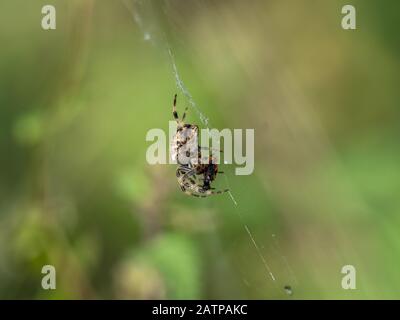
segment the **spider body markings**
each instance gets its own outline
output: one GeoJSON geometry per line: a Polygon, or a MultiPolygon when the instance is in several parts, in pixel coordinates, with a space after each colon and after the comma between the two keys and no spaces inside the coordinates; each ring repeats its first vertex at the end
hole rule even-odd
{"type": "Polygon", "coordinates": [[[188,159],[189,160],[195,156],[189,151],[193,150],[197,150],[197,141],[199,129],[197,125],[188,124],[184,121],[186,116],[187,110],[187,106],[183,114],[182,119],[179,119],[178,114],[176,108],[177,95],[175,94],[174,98],[173,107],[173,114],[174,118],[177,123],[177,130],[171,142],[171,155],[172,159],[177,161],[179,165],[180,164],[188,164],[188,159]]]}
{"type": "MultiPolygon", "coordinates": [[[[197,125],[187,124],[184,121],[187,111],[187,107],[185,110],[181,120],[179,118],[176,109],[176,103],[177,95],[174,96],[173,111],[173,115],[178,124],[177,131],[171,144],[171,154],[172,158],[177,160],[178,166],[176,174],[181,190],[186,194],[197,197],[206,197],[211,195],[220,194],[230,191],[227,189],[213,191],[216,189],[211,186],[211,182],[215,180],[218,172],[218,165],[216,159],[210,155],[207,162],[202,161],[201,150],[206,148],[198,146],[197,139],[199,130],[197,125]],[[181,157],[186,157],[189,161],[182,162],[181,157]]],[[[220,171],[219,173],[224,173],[220,171]]]]}

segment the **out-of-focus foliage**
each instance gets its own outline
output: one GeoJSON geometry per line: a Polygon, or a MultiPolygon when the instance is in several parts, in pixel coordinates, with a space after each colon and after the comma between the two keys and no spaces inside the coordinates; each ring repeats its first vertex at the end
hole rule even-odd
{"type": "MultiPolygon", "coordinates": [[[[357,10],[357,31],[344,31],[341,27],[343,1],[195,1],[173,0],[156,1],[142,16],[146,28],[157,33],[145,35],[133,19],[130,4],[141,1],[49,0],[2,0],[0,7],[0,298],[70,299],[85,298],[399,298],[400,229],[399,68],[400,50],[398,36],[400,5],[399,1],[352,0],[357,10]],[[255,128],[255,172],[250,176],[234,176],[232,166],[225,166],[233,193],[239,204],[237,211],[228,195],[201,199],[190,198],[181,193],[177,184],[173,165],[149,166],[145,159],[147,130],[154,128],[168,130],[173,95],[177,90],[165,47],[166,39],[173,50],[181,75],[196,101],[216,128],[255,128]],[[57,30],[41,30],[41,7],[46,4],[54,4],[57,11],[57,30]],[[347,264],[355,265],[357,272],[357,290],[342,290],[340,269],[347,264]],[[53,264],[57,271],[57,290],[41,289],[42,265],[53,264]],[[242,223],[248,225],[277,280],[272,282],[242,223]],[[291,285],[294,295],[288,296],[283,288],[291,285]]],[[[193,110],[189,109],[189,121],[200,123],[193,110]]],[[[179,91],[178,109],[188,104],[179,91]]]]}

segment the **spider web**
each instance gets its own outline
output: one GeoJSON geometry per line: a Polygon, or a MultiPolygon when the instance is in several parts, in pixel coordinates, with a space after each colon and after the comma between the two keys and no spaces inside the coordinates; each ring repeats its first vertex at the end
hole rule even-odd
{"type": "MultiPolygon", "coordinates": [[[[160,26],[156,22],[158,18],[153,15],[152,1],[136,0],[122,0],[126,8],[127,8],[136,24],[142,32],[144,40],[149,42],[164,53],[171,67],[172,73],[176,86],[179,90],[186,98],[190,106],[195,112],[203,125],[208,129],[213,128],[209,119],[197,104],[192,95],[185,85],[179,72],[173,51],[165,34],[160,26]],[[152,21],[152,24],[144,23],[148,20],[152,21]]],[[[262,252],[258,243],[246,222],[237,200],[233,194],[228,175],[224,174],[226,186],[229,190],[227,193],[234,209],[250,241],[263,265],[267,276],[273,283],[276,290],[281,291],[277,283],[277,278],[274,274],[266,258],[262,252]]],[[[290,266],[286,257],[278,252],[282,251],[277,238],[275,234],[271,234],[272,246],[276,252],[283,261],[285,266],[296,285],[298,282],[294,273],[290,266]]],[[[288,295],[292,294],[290,286],[285,286],[284,289],[288,295]]],[[[244,282],[248,285],[248,281],[244,279],[244,282]]]]}

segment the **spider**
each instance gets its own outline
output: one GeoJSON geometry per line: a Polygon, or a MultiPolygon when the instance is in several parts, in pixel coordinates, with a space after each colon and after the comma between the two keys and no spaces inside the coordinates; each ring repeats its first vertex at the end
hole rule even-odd
{"type": "MultiPolygon", "coordinates": [[[[171,144],[171,152],[172,158],[177,160],[178,166],[176,173],[177,179],[182,191],[189,195],[197,197],[206,197],[211,195],[224,193],[229,191],[229,189],[214,191],[216,189],[211,187],[211,182],[214,181],[218,172],[218,165],[215,158],[210,155],[207,162],[203,163],[201,156],[201,150],[206,148],[201,147],[197,144],[198,130],[198,125],[186,124],[184,121],[188,108],[185,109],[182,119],[179,119],[176,109],[176,104],[177,96],[175,93],[173,105],[173,115],[178,124],[177,131],[171,144]],[[185,162],[181,161],[183,157],[187,158],[185,162]]],[[[219,173],[224,173],[220,171],[219,173]]]]}

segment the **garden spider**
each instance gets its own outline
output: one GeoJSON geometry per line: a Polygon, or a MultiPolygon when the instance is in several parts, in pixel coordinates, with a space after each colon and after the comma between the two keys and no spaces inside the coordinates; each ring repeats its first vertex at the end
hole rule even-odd
{"type": "MultiPolygon", "coordinates": [[[[213,191],[216,189],[211,187],[211,182],[214,181],[218,172],[218,165],[215,158],[210,155],[207,162],[203,163],[201,156],[201,150],[206,148],[201,147],[197,144],[198,130],[198,125],[184,124],[187,108],[186,108],[181,120],[179,118],[176,109],[176,100],[177,96],[175,94],[173,106],[173,115],[178,124],[177,131],[172,142],[171,149],[172,158],[177,160],[178,166],[176,173],[177,179],[182,191],[189,195],[197,197],[205,197],[216,194],[221,194],[229,191],[228,189],[213,191]],[[185,164],[180,161],[182,154],[187,160],[185,164]]],[[[220,171],[219,173],[224,173],[220,171]]]]}

